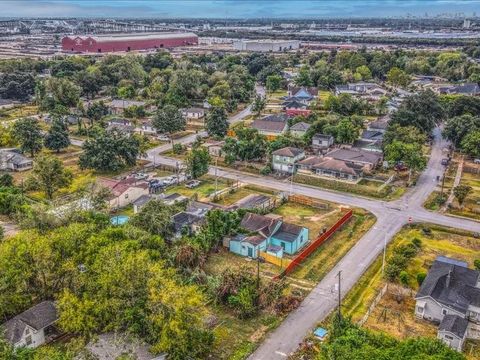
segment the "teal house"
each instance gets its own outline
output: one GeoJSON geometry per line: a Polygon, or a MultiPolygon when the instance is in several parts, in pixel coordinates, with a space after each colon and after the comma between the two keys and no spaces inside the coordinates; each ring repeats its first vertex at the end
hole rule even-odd
{"type": "Polygon", "coordinates": [[[253,258],[257,258],[260,251],[266,252],[279,257],[283,257],[283,253],[291,255],[295,254],[308,243],[308,229],[300,226],[284,222],[280,219],[277,219],[252,213],[247,213],[242,220],[241,227],[255,234],[251,236],[239,235],[230,240],[230,251],[239,255],[253,258]]]}

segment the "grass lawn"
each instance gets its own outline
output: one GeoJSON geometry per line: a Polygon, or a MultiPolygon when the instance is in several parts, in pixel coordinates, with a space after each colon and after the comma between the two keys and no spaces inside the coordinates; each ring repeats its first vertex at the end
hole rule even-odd
{"type": "Polygon", "coordinates": [[[7,121],[19,118],[32,116],[38,114],[38,107],[34,105],[17,105],[12,108],[8,109],[4,109],[0,110],[0,121],[7,121]]]}
{"type": "Polygon", "coordinates": [[[327,189],[351,193],[367,197],[389,200],[393,200],[399,198],[405,192],[405,188],[392,185],[388,185],[381,188],[382,182],[371,181],[363,179],[358,184],[349,183],[341,181],[326,179],[308,175],[296,174],[294,180],[295,182],[327,189]]]}
{"type": "MultiPolygon", "coordinates": [[[[418,285],[416,281],[416,275],[421,272],[427,273],[429,268],[436,257],[441,255],[467,261],[471,268],[474,260],[480,258],[480,241],[474,238],[467,232],[435,226],[425,225],[416,225],[411,227],[407,226],[402,229],[388,246],[387,251],[387,259],[392,255],[396,246],[408,243],[415,238],[422,240],[422,247],[418,254],[410,262],[406,270],[410,276],[409,287],[411,296],[399,296],[398,285],[390,284],[387,292],[371,314],[364,326],[372,330],[386,332],[397,338],[404,338],[414,336],[436,336],[437,327],[433,324],[426,321],[416,319],[414,315],[415,302],[413,297],[418,289],[418,285]],[[422,227],[427,227],[431,230],[431,234],[426,234],[422,231],[422,227]]],[[[379,256],[344,299],[343,308],[345,314],[352,317],[353,322],[361,319],[379,291],[386,283],[382,275],[382,256],[379,256]]],[[[480,359],[473,357],[470,359],[480,359]]]]}
{"type": "MultiPolygon", "coordinates": [[[[193,196],[194,194],[198,194],[199,200],[206,198],[210,195],[215,192],[215,180],[211,177],[200,177],[201,184],[197,187],[192,189],[187,188],[184,184],[168,187],[166,191],[167,194],[176,193],[189,197],[193,196]]],[[[218,177],[217,189],[220,190],[228,187],[227,180],[218,177]]]]}
{"type": "Polygon", "coordinates": [[[480,175],[478,174],[467,173],[463,172],[460,184],[469,186],[472,188],[472,192],[468,196],[465,201],[461,208],[455,198],[452,204],[453,206],[448,209],[448,213],[461,216],[469,217],[475,219],[480,220],[480,175]]]}
{"type": "Polygon", "coordinates": [[[266,191],[264,192],[260,189],[253,188],[248,186],[244,186],[232,193],[228,193],[220,199],[217,200],[216,203],[226,206],[231,205],[249,195],[254,194],[259,194],[264,195],[271,196],[272,194],[266,191]]]}

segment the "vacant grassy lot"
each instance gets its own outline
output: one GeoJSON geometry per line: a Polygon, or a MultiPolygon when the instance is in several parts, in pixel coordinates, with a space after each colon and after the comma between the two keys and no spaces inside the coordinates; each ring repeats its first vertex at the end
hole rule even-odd
{"type": "MultiPolygon", "coordinates": [[[[426,225],[416,225],[412,227],[406,227],[401,230],[388,246],[387,251],[387,259],[392,255],[398,245],[410,243],[414,237],[422,241],[421,249],[415,258],[411,260],[406,270],[409,275],[409,285],[407,289],[399,290],[399,285],[394,284],[389,285],[389,289],[367,320],[365,326],[373,330],[386,332],[398,338],[404,338],[414,336],[436,336],[436,326],[426,321],[416,319],[414,315],[415,302],[413,298],[419,287],[416,281],[416,275],[421,272],[427,273],[432,263],[436,257],[441,255],[467,261],[472,268],[473,261],[480,258],[480,240],[473,238],[471,233],[441,227],[426,225]],[[430,232],[425,232],[422,228],[427,228],[430,232]],[[407,295],[399,295],[406,291],[407,295]]],[[[344,299],[343,305],[344,313],[352,317],[353,321],[358,321],[363,317],[373,300],[380,290],[386,283],[382,274],[382,256],[380,256],[370,267],[344,299]]]]}
{"type": "Polygon", "coordinates": [[[460,183],[462,185],[470,186],[472,188],[472,192],[468,196],[465,201],[461,208],[455,198],[452,206],[448,209],[448,213],[456,215],[468,217],[480,220],[480,174],[465,173],[464,171],[460,183]]]}
{"type": "Polygon", "coordinates": [[[219,199],[214,202],[218,203],[218,204],[226,206],[231,205],[249,195],[255,194],[256,195],[261,195],[272,196],[272,193],[265,190],[260,189],[248,186],[243,186],[232,192],[224,195],[219,199]]]}
{"type": "MultiPolygon", "coordinates": [[[[191,189],[187,188],[184,184],[168,187],[166,191],[167,194],[178,193],[185,196],[190,197],[197,195],[199,200],[205,199],[210,195],[215,192],[215,181],[213,177],[205,176],[199,179],[201,183],[198,187],[191,189]]],[[[218,178],[217,187],[217,191],[228,187],[228,183],[226,179],[218,178]]]]}
{"type": "Polygon", "coordinates": [[[356,184],[340,181],[321,178],[307,175],[297,174],[294,178],[295,182],[332,190],[351,193],[367,197],[389,200],[397,199],[405,192],[405,188],[389,185],[383,187],[381,182],[362,180],[356,184]]]}

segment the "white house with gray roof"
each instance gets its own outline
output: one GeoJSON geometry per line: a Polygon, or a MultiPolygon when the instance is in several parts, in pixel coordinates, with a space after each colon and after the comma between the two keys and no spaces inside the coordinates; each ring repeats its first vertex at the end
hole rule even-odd
{"type": "Polygon", "coordinates": [[[0,149],[0,171],[25,171],[31,169],[33,166],[33,160],[28,158],[22,154],[21,154],[19,150],[15,149],[0,149]]]}
{"type": "Polygon", "coordinates": [[[480,272],[469,268],[465,262],[445,257],[438,257],[434,262],[415,297],[416,302],[415,315],[420,318],[439,324],[437,337],[454,349],[461,351],[465,340],[469,338],[474,339],[480,339],[480,272]]]}
{"type": "Polygon", "coordinates": [[[4,336],[6,341],[16,348],[23,347],[35,348],[47,342],[48,335],[53,326],[58,319],[58,315],[55,305],[52,301],[44,301],[34,306],[4,323],[1,327],[4,332],[4,336]]]}
{"type": "Polygon", "coordinates": [[[274,171],[291,174],[295,172],[295,167],[297,162],[305,158],[305,154],[304,150],[293,147],[286,147],[272,152],[272,166],[274,171]]]}

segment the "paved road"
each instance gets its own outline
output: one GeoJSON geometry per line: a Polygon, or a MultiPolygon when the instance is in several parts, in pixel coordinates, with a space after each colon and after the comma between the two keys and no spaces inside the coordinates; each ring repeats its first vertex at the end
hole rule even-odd
{"type": "MultiPolygon", "coordinates": [[[[250,360],[283,359],[295,351],[307,334],[336,307],[338,296],[336,285],[338,281],[337,274],[342,270],[342,297],[351,289],[365,271],[383,250],[384,244],[390,241],[394,236],[411,218],[413,222],[423,222],[458,228],[470,231],[480,231],[480,223],[475,221],[443,215],[425,210],[422,205],[436,185],[436,176],[442,176],[443,172],[441,160],[444,156],[442,151],[448,144],[442,139],[440,129],[435,129],[434,134],[434,142],[427,168],[419,178],[415,187],[409,190],[401,199],[390,202],[369,199],[357,196],[307,186],[244,173],[238,171],[216,168],[217,175],[222,177],[271,188],[280,191],[290,192],[361,208],[367,209],[377,217],[376,223],[317,285],[302,303],[300,307],[291,313],[279,327],[269,335],[263,343],[249,358],[250,360]]],[[[158,162],[174,165],[177,160],[158,155],[158,162]]],[[[215,168],[211,166],[209,172],[215,175],[215,168]]]]}

